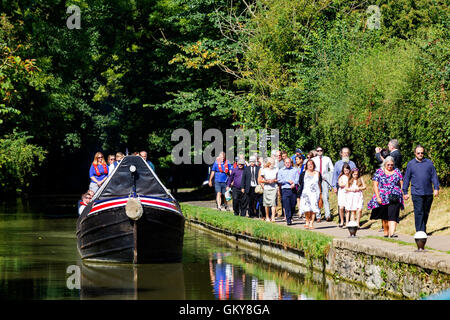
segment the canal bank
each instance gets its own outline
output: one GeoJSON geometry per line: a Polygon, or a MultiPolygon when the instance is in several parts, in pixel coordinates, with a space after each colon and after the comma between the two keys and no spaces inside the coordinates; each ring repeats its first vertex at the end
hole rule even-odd
{"type": "Polygon", "coordinates": [[[377,291],[390,293],[396,296],[411,299],[416,299],[439,292],[450,287],[450,256],[448,247],[450,242],[447,236],[434,236],[429,238],[426,252],[417,252],[412,236],[399,235],[399,240],[385,240],[374,230],[359,230],[356,238],[349,238],[348,230],[337,228],[336,224],[323,222],[317,225],[314,231],[303,230],[303,223],[295,219],[293,225],[288,227],[282,220],[275,223],[268,223],[259,220],[240,217],[236,217],[231,213],[221,212],[208,208],[209,202],[190,202],[181,204],[183,211],[190,223],[199,225],[238,243],[244,244],[268,255],[281,258],[301,267],[309,267],[330,275],[339,281],[340,279],[358,284],[377,291]]]}

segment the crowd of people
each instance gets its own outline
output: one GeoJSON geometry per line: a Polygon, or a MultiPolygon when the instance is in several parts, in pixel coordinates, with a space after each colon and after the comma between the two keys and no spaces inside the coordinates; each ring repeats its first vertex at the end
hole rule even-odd
{"type": "MultiPolygon", "coordinates": [[[[209,178],[209,186],[215,189],[217,210],[233,210],[235,215],[259,218],[273,223],[277,217],[285,220],[288,225],[292,225],[293,216],[297,213],[300,219],[304,221],[305,229],[314,229],[314,221],[322,222],[322,209],[327,222],[332,220],[329,202],[330,190],[337,196],[338,210],[338,227],[345,228],[350,221],[355,221],[359,227],[364,203],[363,192],[368,188],[356,164],[350,159],[351,151],[348,147],[343,147],[340,152],[340,159],[333,164],[331,158],[324,155],[324,149],[320,146],[305,154],[301,149],[296,149],[295,154],[289,157],[287,151],[274,150],[267,159],[255,154],[250,156],[248,163],[242,155],[236,157],[233,162],[227,161],[225,152],[221,152],[212,166],[209,178]],[[228,204],[232,198],[232,209],[228,204]]],[[[371,210],[370,219],[381,219],[384,237],[398,237],[395,233],[405,202],[409,200],[408,189],[411,184],[411,199],[413,203],[416,230],[425,232],[433,198],[439,194],[439,183],[436,170],[431,160],[424,157],[424,147],[418,144],[414,150],[414,158],[408,162],[405,172],[402,174],[402,159],[397,139],[391,139],[385,149],[375,147],[375,157],[380,165],[372,177],[373,197],[367,202],[367,209],[371,210]]],[[[121,152],[110,154],[106,160],[101,152],[96,152],[89,171],[90,182],[88,191],[82,194],[78,205],[79,215],[90,201],[96,192],[113,172],[125,155],[121,152]]],[[[142,157],[154,171],[154,164],[147,159],[147,151],[132,153],[142,157]]]]}
{"type": "MultiPolygon", "coordinates": [[[[80,216],[84,208],[88,205],[95,193],[102,185],[113,172],[114,170],[125,156],[123,152],[118,152],[115,154],[110,154],[106,160],[101,152],[97,152],[94,156],[93,162],[90,167],[89,174],[90,181],[88,191],[81,195],[81,199],[78,203],[78,212],[80,216]]],[[[144,159],[152,169],[155,172],[155,166],[151,161],[147,159],[147,151],[142,151],[140,152],[135,152],[131,155],[139,156],[144,159]]]]}
{"type": "MultiPolygon", "coordinates": [[[[363,192],[368,188],[356,164],[350,159],[351,151],[347,146],[340,150],[341,158],[333,164],[332,160],[324,154],[324,149],[319,146],[305,155],[301,149],[296,149],[295,154],[289,157],[287,152],[278,150],[272,152],[270,157],[264,158],[255,154],[250,156],[248,163],[242,154],[231,163],[227,160],[225,152],[221,152],[212,166],[208,185],[215,188],[217,211],[234,211],[234,215],[244,216],[261,219],[273,223],[277,217],[285,220],[287,225],[292,225],[293,217],[297,212],[300,219],[304,221],[304,229],[314,229],[314,221],[322,222],[322,211],[327,222],[332,220],[329,202],[329,194],[331,190],[337,197],[338,207],[338,226],[345,229],[350,221],[355,221],[359,228],[364,203],[363,192]],[[232,209],[228,204],[232,198],[232,209]],[[224,195],[225,201],[221,202],[224,195]]],[[[418,144],[414,151],[415,156],[407,165],[403,175],[402,170],[402,159],[397,139],[391,139],[386,149],[375,147],[375,157],[380,165],[372,177],[373,197],[367,202],[367,209],[371,210],[370,219],[381,219],[384,236],[393,238],[397,237],[395,231],[399,222],[400,210],[404,210],[404,203],[409,199],[408,190],[411,183],[411,193],[414,209],[416,231],[426,232],[426,226],[433,198],[439,194],[439,183],[435,168],[431,160],[424,158],[424,147],[418,144]]]]}

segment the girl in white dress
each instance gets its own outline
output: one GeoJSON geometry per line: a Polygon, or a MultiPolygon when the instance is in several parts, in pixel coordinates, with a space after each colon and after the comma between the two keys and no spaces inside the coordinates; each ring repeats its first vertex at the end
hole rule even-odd
{"type": "Polygon", "coordinates": [[[351,172],[351,176],[349,180],[345,189],[347,192],[347,197],[345,207],[347,211],[351,213],[351,220],[355,221],[356,216],[356,221],[359,227],[363,204],[363,193],[362,191],[366,189],[366,186],[363,179],[360,177],[360,173],[358,169],[354,168],[351,172]]]}
{"type": "MultiPolygon", "coordinates": [[[[350,166],[348,163],[344,163],[341,174],[339,175],[338,182],[339,187],[338,192],[338,204],[339,208],[340,222],[339,227],[343,228],[344,224],[344,215],[345,207],[347,200],[347,192],[345,189],[347,185],[351,170],[350,166]]],[[[349,212],[346,212],[345,218],[346,217],[345,225],[348,223],[349,219],[349,212]]]]}

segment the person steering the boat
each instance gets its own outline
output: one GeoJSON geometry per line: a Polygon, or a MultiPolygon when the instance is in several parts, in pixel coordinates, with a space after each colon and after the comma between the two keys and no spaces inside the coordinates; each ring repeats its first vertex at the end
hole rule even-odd
{"type": "Polygon", "coordinates": [[[90,168],[89,174],[90,178],[91,181],[89,186],[89,190],[96,192],[107,178],[108,176],[108,169],[107,164],[101,152],[97,152],[94,157],[94,159],[90,168]]]}
{"type": "Polygon", "coordinates": [[[88,192],[87,192],[83,194],[82,193],[81,199],[78,203],[78,214],[81,215],[84,209],[89,203],[92,199],[92,195],[88,192]]]}

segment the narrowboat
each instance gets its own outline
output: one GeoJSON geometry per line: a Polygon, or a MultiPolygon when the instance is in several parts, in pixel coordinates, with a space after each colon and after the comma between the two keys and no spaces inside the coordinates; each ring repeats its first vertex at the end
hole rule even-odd
{"type": "Polygon", "coordinates": [[[182,258],[183,240],[185,219],[177,201],[165,187],[146,161],[138,156],[125,156],[112,171],[107,179],[97,191],[90,202],[84,209],[78,218],[76,229],[78,251],[83,260],[90,261],[128,263],[157,263],[180,262],[182,258]]]}

